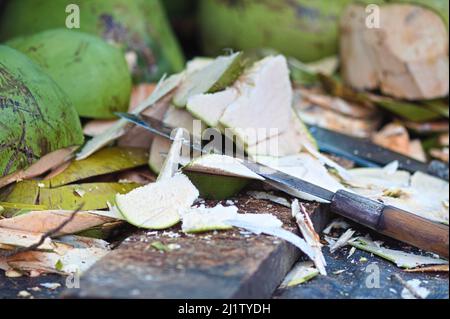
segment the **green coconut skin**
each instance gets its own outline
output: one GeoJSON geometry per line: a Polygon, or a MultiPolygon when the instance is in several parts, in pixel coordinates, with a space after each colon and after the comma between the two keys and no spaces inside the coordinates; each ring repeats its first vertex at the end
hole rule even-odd
{"type": "Polygon", "coordinates": [[[167,19],[159,0],[66,0],[16,0],[8,2],[0,19],[0,40],[4,41],[16,37],[23,36],[50,29],[66,28],[66,18],[70,15],[66,11],[67,4],[77,4],[80,9],[80,31],[97,35],[104,38],[107,42],[115,44],[127,52],[135,52],[138,60],[138,65],[133,71],[133,78],[135,82],[153,82],[159,80],[162,75],[181,71],[184,66],[184,58],[167,19]]]}
{"type": "Polygon", "coordinates": [[[223,176],[207,174],[184,170],[184,174],[186,175],[199,191],[201,197],[205,199],[217,200],[221,200],[228,199],[233,196],[240,192],[243,188],[247,186],[250,181],[249,179],[227,176],[223,176]]]}
{"type": "Polygon", "coordinates": [[[79,115],[83,117],[99,119],[111,119],[115,118],[114,112],[126,112],[128,108],[132,86],[132,80],[125,59],[121,50],[109,45],[100,38],[89,34],[65,29],[45,31],[28,37],[23,37],[7,42],[8,45],[24,53],[47,72],[67,94],[75,107],[79,115]]]}
{"type": "Polygon", "coordinates": [[[45,73],[41,68],[20,52],[6,46],[0,45],[0,177],[11,174],[21,169],[25,169],[45,155],[54,151],[64,148],[81,145],[84,141],[82,130],[78,115],[69,98],[50,76],[45,73]]]}
{"type": "MultiPolygon", "coordinates": [[[[338,0],[328,1],[304,0],[201,0],[199,19],[202,35],[202,45],[207,54],[219,54],[225,48],[231,48],[237,50],[249,50],[263,48],[272,48],[285,55],[294,57],[303,62],[311,62],[338,53],[338,27],[339,17],[344,8],[355,0],[338,0]]],[[[360,0],[364,3],[383,3],[383,0],[360,0]]]]}

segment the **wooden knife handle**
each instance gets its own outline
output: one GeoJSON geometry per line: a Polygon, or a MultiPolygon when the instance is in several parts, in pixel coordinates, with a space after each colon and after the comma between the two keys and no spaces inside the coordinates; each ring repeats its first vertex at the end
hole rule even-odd
{"type": "Polygon", "coordinates": [[[334,196],[331,202],[331,210],[336,213],[388,236],[419,248],[436,253],[447,259],[449,258],[449,227],[445,225],[432,222],[419,216],[413,214],[391,206],[387,206],[380,202],[372,200],[356,194],[340,190],[334,196]]]}
{"type": "Polygon", "coordinates": [[[378,226],[378,231],[383,234],[427,251],[431,251],[447,259],[449,258],[449,227],[444,225],[433,222],[416,215],[404,211],[391,206],[386,206],[383,210],[378,226]]]}

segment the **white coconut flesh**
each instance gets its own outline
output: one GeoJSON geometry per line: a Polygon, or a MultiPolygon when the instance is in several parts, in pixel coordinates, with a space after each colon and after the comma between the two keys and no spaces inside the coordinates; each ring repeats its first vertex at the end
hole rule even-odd
{"type": "Polygon", "coordinates": [[[225,176],[237,177],[249,179],[260,180],[264,180],[264,178],[255,173],[251,170],[246,167],[240,160],[229,156],[216,154],[207,154],[195,159],[190,163],[184,167],[184,170],[209,174],[225,176]]]}
{"type": "MultiPolygon", "coordinates": [[[[268,166],[272,168],[319,186],[332,192],[335,192],[341,189],[345,189],[345,187],[341,184],[332,176],[330,174],[320,161],[309,154],[305,153],[298,153],[300,154],[277,158],[271,157],[258,156],[256,160],[260,163],[268,166]]],[[[321,201],[321,200],[308,194],[299,192],[299,193],[295,195],[305,200],[314,201],[321,201]]]]}
{"type": "Polygon", "coordinates": [[[397,170],[393,171],[385,168],[363,168],[350,170],[351,180],[345,182],[350,186],[352,190],[360,194],[376,200],[382,200],[385,204],[394,206],[418,215],[433,221],[448,224],[449,220],[449,183],[445,181],[417,171],[412,177],[409,172],[397,170]]]}
{"type": "Polygon", "coordinates": [[[213,230],[227,230],[233,227],[225,222],[225,221],[236,217],[238,213],[238,209],[234,206],[230,206],[226,207],[219,204],[212,208],[207,208],[203,206],[195,208],[188,209],[181,212],[182,224],[182,231],[186,233],[190,233],[203,232],[213,230]]]}
{"type": "Polygon", "coordinates": [[[307,143],[312,144],[306,127],[294,112],[292,110],[292,116],[290,120],[288,128],[281,134],[260,142],[258,144],[251,146],[247,146],[246,150],[248,155],[252,157],[257,155],[279,157],[297,154],[301,152],[306,142],[307,143]]]}
{"type": "MultiPolygon", "coordinates": [[[[179,109],[173,106],[170,106],[165,115],[162,121],[167,125],[176,128],[181,128],[185,129],[184,135],[187,138],[190,134],[199,139],[205,127],[205,125],[199,120],[194,118],[190,113],[183,109],[179,109]]],[[[155,173],[159,173],[165,160],[165,156],[168,152],[172,142],[164,138],[156,136],[153,141],[150,149],[149,166],[155,173]]],[[[182,156],[186,157],[190,157],[191,153],[189,146],[183,145],[182,150],[182,156]]],[[[196,157],[200,155],[198,152],[193,152],[192,156],[196,157]]]]}
{"type": "Polygon", "coordinates": [[[206,61],[203,64],[203,61],[199,62],[199,67],[191,65],[191,72],[187,72],[185,79],[177,90],[174,97],[173,102],[175,106],[182,108],[186,106],[188,99],[192,96],[209,92],[234,65],[238,62],[241,56],[241,52],[238,52],[228,56],[221,56],[210,62],[206,61]]]}
{"type": "Polygon", "coordinates": [[[199,192],[196,188],[186,176],[182,174],[178,174],[173,177],[137,188],[125,195],[118,194],[115,199],[117,207],[128,222],[137,227],[148,229],[164,229],[172,226],[179,222],[180,218],[180,210],[189,208],[199,196],[199,192]]]}
{"type": "Polygon", "coordinates": [[[238,95],[237,89],[233,88],[229,88],[227,89],[216,93],[195,95],[188,99],[186,108],[195,117],[200,119],[210,127],[219,127],[220,125],[219,121],[222,116],[229,105],[233,103],[237,99],[238,95]]]}
{"type": "Polygon", "coordinates": [[[181,212],[182,220],[182,230],[187,233],[192,233],[209,231],[214,230],[227,230],[233,228],[233,223],[242,222],[256,228],[262,228],[277,229],[282,227],[282,222],[276,217],[270,214],[239,214],[237,206],[228,206],[226,207],[219,204],[216,206],[211,208],[207,208],[203,206],[194,208],[187,209],[181,212]]]}
{"type": "Polygon", "coordinates": [[[244,145],[253,146],[260,142],[284,132],[289,126],[292,115],[292,109],[293,93],[289,76],[289,71],[285,57],[280,56],[268,57],[255,63],[251,68],[247,69],[234,85],[238,89],[239,95],[237,99],[227,107],[220,120],[220,124],[226,128],[230,128],[232,132],[236,135],[237,140],[244,145]]]}

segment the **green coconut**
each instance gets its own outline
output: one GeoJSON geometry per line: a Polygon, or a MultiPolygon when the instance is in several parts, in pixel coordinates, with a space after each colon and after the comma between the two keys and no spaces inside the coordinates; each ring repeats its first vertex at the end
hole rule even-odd
{"type": "Polygon", "coordinates": [[[75,109],[67,96],[62,90],[41,68],[20,52],[6,46],[0,46],[0,178],[29,167],[45,155],[60,149],[81,145],[84,140],[81,125],[75,109]]]}
{"type": "Polygon", "coordinates": [[[23,37],[9,41],[8,45],[24,53],[43,68],[59,85],[68,95],[80,116],[84,117],[102,119],[110,119],[115,118],[114,112],[126,112],[128,108],[132,86],[132,82],[126,61],[121,50],[109,45],[100,38],[85,33],[62,29],[56,29],[42,32],[28,37],[23,37]]]}
{"type": "Polygon", "coordinates": [[[134,80],[137,82],[152,81],[158,80],[163,74],[181,71],[184,64],[184,60],[181,51],[168,22],[163,8],[158,0],[98,0],[94,1],[88,0],[23,0],[8,2],[0,19],[0,40],[5,40],[20,36],[29,35],[36,32],[58,28],[66,28],[66,19],[72,20],[71,11],[66,13],[67,6],[71,4],[78,5],[80,12],[80,26],[79,31],[90,33],[103,37],[107,42],[116,44],[127,52],[130,62],[136,62],[133,69],[134,80]]]}
{"type": "MultiPolygon", "coordinates": [[[[283,54],[294,57],[304,62],[310,62],[338,53],[338,22],[340,14],[346,6],[355,0],[318,1],[314,0],[237,0],[233,1],[213,0],[201,0],[200,5],[200,23],[202,35],[202,44],[205,51],[209,54],[217,54],[227,47],[238,50],[248,50],[262,48],[272,48],[283,54]]],[[[382,3],[384,0],[361,0],[365,3],[382,3]]]]}

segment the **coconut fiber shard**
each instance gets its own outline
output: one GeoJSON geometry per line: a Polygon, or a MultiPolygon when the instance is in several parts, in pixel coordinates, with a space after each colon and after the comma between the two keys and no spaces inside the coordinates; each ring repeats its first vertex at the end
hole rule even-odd
{"type": "Polygon", "coordinates": [[[0,176],[4,177],[17,171],[25,169],[38,161],[45,155],[58,150],[72,146],[78,146],[82,144],[84,139],[80,122],[75,109],[66,95],[61,89],[43,70],[24,55],[17,51],[5,46],[0,46],[0,159],[0,176]]]}

